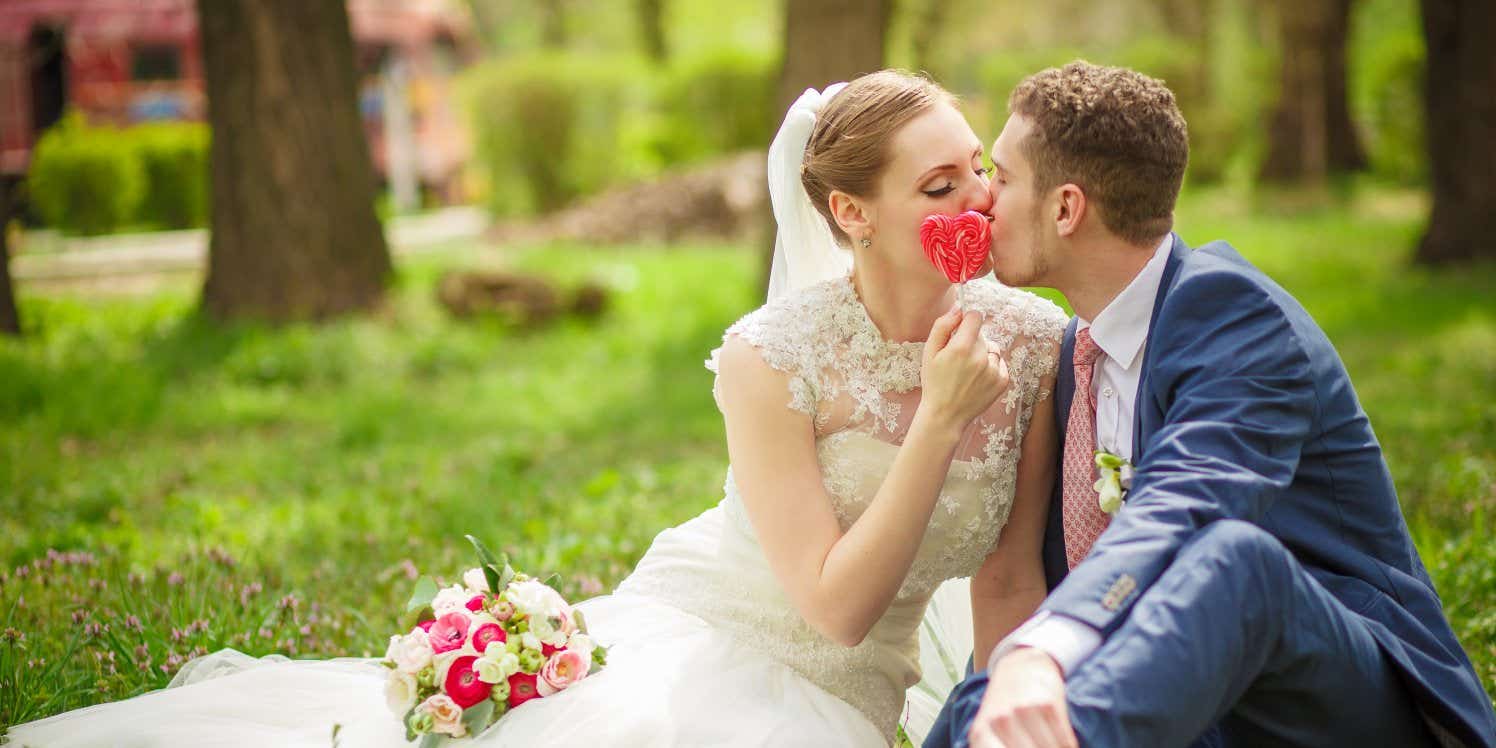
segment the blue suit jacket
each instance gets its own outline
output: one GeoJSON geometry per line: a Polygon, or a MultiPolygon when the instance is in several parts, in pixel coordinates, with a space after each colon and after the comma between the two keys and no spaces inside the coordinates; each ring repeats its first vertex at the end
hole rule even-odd
{"type": "MultiPolygon", "coordinates": [[[[1153,310],[1135,407],[1134,482],[1126,502],[1083,563],[1067,574],[1058,487],[1052,500],[1044,550],[1046,573],[1052,593],[1041,608],[1086,622],[1107,636],[1122,623],[1135,600],[1157,580],[1186,540],[1211,521],[1229,518],[1251,521],[1278,538],[1314,578],[1366,624],[1391,662],[1395,663],[1427,719],[1470,745],[1496,746],[1496,715],[1468,658],[1454,636],[1410,536],[1382,452],[1337,352],[1307,312],[1286,292],[1224,243],[1213,243],[1192,251],[1175,235],[1153,310]]],[[[1074,393],[1073,353],[1076,324],[1073,319],[1064,338],[1057,388],[1056,424],[1063,435],[1074,393]]]]}

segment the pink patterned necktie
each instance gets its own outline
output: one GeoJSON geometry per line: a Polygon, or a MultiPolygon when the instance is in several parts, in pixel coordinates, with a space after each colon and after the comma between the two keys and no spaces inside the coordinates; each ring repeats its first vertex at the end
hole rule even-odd
{"type": "Polygon", "coordinates": [[[1100,510],[1098,493],[1095,489],[1096,411],[1092,391],[1094,364],[1101,353],[1087,328],[1077,331],[1074,352],[1074,371],[1075,391],[1070,410],[1064,445],[1062,478],[1063,482],[1062,521],[1068,567],[1072,569],[1085,557],[1096,540],[1109,524],[1111,516],[1100,510]]]}

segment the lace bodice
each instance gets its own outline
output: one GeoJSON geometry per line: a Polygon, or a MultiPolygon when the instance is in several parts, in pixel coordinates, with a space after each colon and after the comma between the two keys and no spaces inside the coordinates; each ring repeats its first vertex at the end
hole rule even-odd
{"type": "MultiPolygon", "coordinates": [[[[1012,383],[1007,392],[972,424],[956,453],[916,558],[892,606],[861,645],[848,648],[825,639],[801,619],[771,574],[729,468],[722,504],[698,519],[662,534],[620,592],[644,592],[682,607],[782,661],[860,709],[890,735],[902,705],[903,690],[918,680],[917,626],[926,604],[941,581],[973,574],[997,544],[1012,507],[1019,450],[1036,404],[1049,395],[1066,317],[1051,301],[981,278],[967,284],[965,305],[984,314],[983,337],[1006,351],[1012,383]]],[[[903,441],[919,402],[923,343],[885,341],[858,298],[849,277],[809,287],[748,314],[725,332],[752,345],[768,365],[788,375],[786,406],[812,417],[823,483],[843,530],[853,525],[873,500],[903,441]]],[[[717,371],[716,350],[707,366],[717,371]]]]}
{"type": "MultiPolygon", "coordinates": [[[[918,406],[923,342],[887,342],[867,314],[848,277],[822,283],[749,314],[728,329],[725,336],[738,336],[755,347],[768,365],[790,376],[789,408],[813,416],[823,480],[844,530],[857,520],[877,492],[918,406]]],[[[982,331],[987,340],[1007,352],[1013,382],[1008,391],[972,425],[957,452],[922,548],[899,596],[928,596],[942,580],[972,574],[996,543],[1011,508],[1019,447],[1036,404],[1048,395],[1066,317],[1056,305],[1032,294],[982,278],[967,284],[966,307],[981,312],[986,320],[982,331]]],[[[715,350],[707,367],[717,370],[715,350]]]]}

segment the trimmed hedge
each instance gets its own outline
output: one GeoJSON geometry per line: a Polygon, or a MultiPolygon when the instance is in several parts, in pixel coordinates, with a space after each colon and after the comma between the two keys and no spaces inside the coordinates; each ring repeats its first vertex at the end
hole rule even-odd
{"type": "Polygon", "coordinates": [[[131,226],[176,229],[207,224],[209,129],[203,123],[160,123],[124,129],[88,126],[77,114],[71,114],[45,133],[34,149],[28,179],[28,191],[40,217],[48,225],[65,232],[89,235],[110,233],[131,226]]]}

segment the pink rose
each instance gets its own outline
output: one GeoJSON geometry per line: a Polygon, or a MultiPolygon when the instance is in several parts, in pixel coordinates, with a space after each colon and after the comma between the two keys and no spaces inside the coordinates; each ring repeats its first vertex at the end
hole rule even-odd
{"type": "Polygon", "coordinates": [[[550,658],[538,673],[537,688],[542,696],[549,696],[573,685],[587,676],[591,665],[581,653],[568,650],[562,650],[550,658]]]}
{"type": "Polygon", "coordinates": [[[462,708],[452,698],[445,694],[435,694],[422,703],[418,709],[430,714],[433,720],[432,732],[448,735],[452,737],[462,737],[466,735],[466,729],[461,720],[462,714],[462,708]]]}
{"type": "Polygon", "coordinates": [[[514,708],[530,700],[541,697],[537,686],[537,674],[527,674],[521,671],[515,673],[507,679],[510,686],[510,695],[508,701],[510,707],[514,708]]]}
{"type": "Polygon", "coordinates": [[[421,630],[428,633],[436,620],[432,619],[430,620],[423,621],[418,624],[418,626],[421,630]]]}
{"type": "Polygon", "coordinates": [[[449,612],[438,617],[428,632],[429,639],[433,652],[438,654],[460,648],[466,640],[470,622],[470,616],[464,612],[449,612]]]}
{"type": "Polygon", "coordinates": [[[492,688],[491,684],[481,681],[472,666],[478,658],[471,656],[457,658],[448,670],[443,689],[459,707],[465,709],[483,701],[489,697],[492,688]]]}
{"type": "Polygon", "coordinates": [[[488,645],[495,642],[502,643],[507,642],[507,634],[499,624],[493,623],[483,623],[472,629],[470,642],[473,648],[480,653],[485,652],[488,645]]]}

